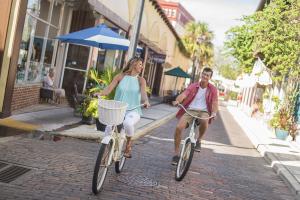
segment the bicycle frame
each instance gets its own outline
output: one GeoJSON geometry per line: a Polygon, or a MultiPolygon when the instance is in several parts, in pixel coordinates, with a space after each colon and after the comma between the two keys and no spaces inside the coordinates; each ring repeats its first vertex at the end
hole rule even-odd
{"type": "Polygon", "coordinates": [[[212,118],[212,116],[204,118],[202,118],[194,116],[187,111],[183,105],[179,104],[180,107],[184,109],[185,112],[189,114],[189,115],[193,117],[193,119],[191,127],[189,134],[189,136],[185,138],[184,142],[184,146],[182,147],[185,147],[185,144],[186,140],[190,138],[191,142],[194,144],[196,143],[195,134],[195,127],[196,127],[198,126],[195,126],[196,120],[197,119],[208,119],[212,118]]]}

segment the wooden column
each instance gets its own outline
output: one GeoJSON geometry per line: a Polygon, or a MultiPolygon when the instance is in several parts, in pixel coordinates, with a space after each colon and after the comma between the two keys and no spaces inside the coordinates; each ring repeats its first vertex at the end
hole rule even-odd
{"type": "MultiPolygon", "coordinates": [[[[13,41],[11,47],[10,46],[7,44],[5,44],[5,47],[9,52],[11,48],[11,56],[10,56],[8,72],[3,104],[2,110],[0,114],[0,118],[6,117],[11,115],[11,108],[12,96],[15,82],[17,67],[18,58],[19,54],[19,49],[22,37],[23,30],[26,13],[27,5],[28,0],[5,0],[5,2],[8,1],[15,3],[16,3],[14,10],[11,10],[10,15],[9,23],[10,28],[14,28],[14,27],[10,25],[15,23],[15,30],[8,30],[7,32],[13,31],[15,33],[10,35],[9,34],[6,38],[7,42],[11,40],[13,41]],[[14,34],[14,38],[8,38],[13,36],[14,34]],[[18,13],[14,13],[18,11],[18,13]]],[[[1,4],[1,8],[2,8],[2,2],[1,4]]],[[[3,67],[1,70],[2,71],[3,67]]]]}
{"type": "Polygon", "coordinates": [[[1,29],[0,30],[0,73],[1,75],[2,64],[5,47],[7,32],[9,20],[10,10],[11,10],[12,0],[2,0],[1,3],[0,21],[0,25],[1,29]]]}

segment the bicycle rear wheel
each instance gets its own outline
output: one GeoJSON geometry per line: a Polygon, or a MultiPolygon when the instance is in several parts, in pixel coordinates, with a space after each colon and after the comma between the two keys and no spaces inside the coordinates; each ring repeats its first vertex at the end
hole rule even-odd
{"type": "Polygon", "coordinates": [[[194,152],[194,148],[195,144],[192,143],[190,139],[191,138],[188,138],[185,143],[181,150],[181,156],[177,165],[175,176],[175,180],[180,181],[184,178],[191,164],[194,152]]]}
{"type": "Polygon", "coordinates": [[[108,163],[110,154],[111,154],[112,148],[112,140],[107,144],[101,144],[97,159],[95,165],[92,183],[92,190],[94,194],[98,194],[101,190],[107,173],[108,169],[110,163],[108,163]]]}
{"type": "Polygon", "coordinates": [[[115,169],[116,173],[121,173],[122,170],[125,164],[126,158],[125,156],[124,158],[124,153],[126,146],[126,139],[122,139],[124,140],[120,142],[122,143],[120,146],[119,152],[120,151],[121,151],[120,155],[120,159],[119,160],[115,162],[115,169]]]}

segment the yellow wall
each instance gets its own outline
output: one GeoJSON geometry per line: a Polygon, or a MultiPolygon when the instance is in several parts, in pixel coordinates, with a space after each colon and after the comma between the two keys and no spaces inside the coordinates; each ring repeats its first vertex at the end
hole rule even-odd
{"type": "MultiPolygon", "coordinates": [[[[129,21],[128,14],[128,9],[129,11],[127,0],[97,0],[99,1],[107,7],[124,20],[128,22],[129,21]]],[[[128,0],[131,1],[133,0],[128,0]]]]}
{"type": "MultiPolygon", "coordinates": [[[[166,55],[166,62],[174,66],[179,66],[186,71],[189,67],[191,63],[189,59],[183,56],[183,55],[179,50],[176,39],[174,35],[166,24],[161,17],[150,1],[146,0],[145,3],[142,21],[141,28],[141,33],[149,40],[161,49],[163,50],[166,55]]],[[[114,12],[121,16],[124,20],[131,24],[133,24],[134,19],[138,2],[138,0],[99,0],[108,7],[114,12]]],[[[174,89],[174,82],[175,78],[171,77],[165,77],[163,86],[163,90],[174,89]]],[[[177,88],[181,88],[182,84],[183,84],[185,79],[179,78],[177,84],[177,88]]]]}
{"type": "MultiPolygon", "coordinates": [[[[174,67],[180,66],[183,70],[187,72],[187,71],[192,64],[191,60],[186,58],[179,50],[178,46],[176,45],[173,50],[171,54],[168,54],[167,61],[169,63],[174,67]]],[[[176,86],[176,89],[175,87],[175,83],[176,77],[168,76],[164,76],[163,79],[163,89],[161,90],[175,90],[173,89],[181,90],[184,85],[186,79],[182,78],[178,78],[176,86]]],[[[164,69],[167,70],[169,69],[164,69]]]]}

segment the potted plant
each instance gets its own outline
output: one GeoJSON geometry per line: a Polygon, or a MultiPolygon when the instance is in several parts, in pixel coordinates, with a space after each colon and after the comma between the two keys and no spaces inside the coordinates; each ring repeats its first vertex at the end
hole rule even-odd
{"type": "MultiPolygon", "coordinates": [[[[95,122],[96,122],[96,124],[97,130],[104,131],[105,127],[105,125],[100,123],[98,119],[98,101],[97,97],[94,97],[94,93],[101,92],[104,88],[110,84],[114,77],[115,76],[119,73],[119,70],[115,70],[111,67],[107,67],[103,72],[100,72],[93,68],[89,70],[88,75],[88,87],[86,92],[87,96],[82,106],[83,107],[82,109],[83,123],[91,124],[95,122]]],[[[108,95],[109,96],[103,97],[106,99],[113,99],[115,91],[108,95]]]]}
{"type": "Polygon", "coordinates": [[[273,117],[271,118],[270,122],[271,128],[272,126],[275,130],[276,137],[279,139],[285,140],[287,137],[289,133],[289,121],[290,119],[287,108],[283,107],[279,109],[278,110],[278,111],[274,113],[273,117]]]}
{"type": "Polygon", "coordinates": [[[148,86],[146,86],[146,91],[148,98],[150,98],[152,93],[152,89],[148,86]]]}
{"type": "Polygon", "coordinates": [[[296,90],[291,88],[288,88],[286,95],[286,97],[283,102],[280,106],[276,105],[276,111],[270,121],[270,124],[275,130],[276,137],[284,140],[289,135],[291,135],[293,141],[295,140],[297,129],[297,125],[294,112],[295,112],[296,98],[299,92],[299,91],[296,90]]]}

